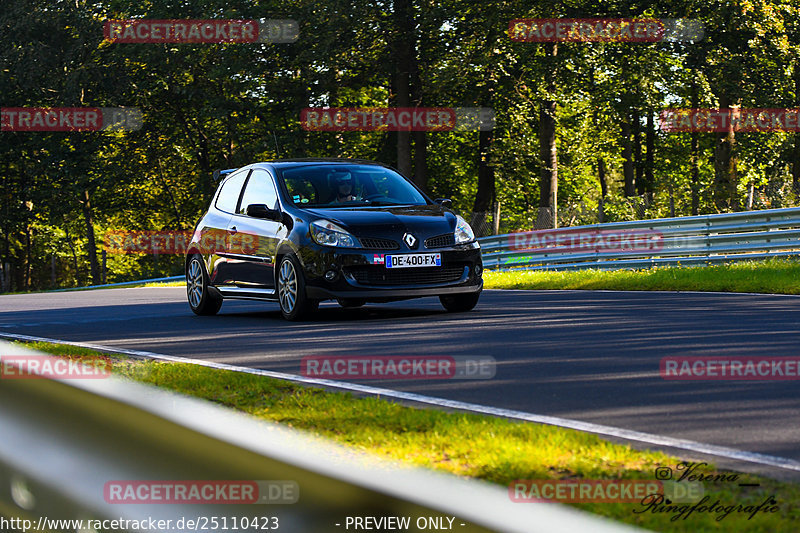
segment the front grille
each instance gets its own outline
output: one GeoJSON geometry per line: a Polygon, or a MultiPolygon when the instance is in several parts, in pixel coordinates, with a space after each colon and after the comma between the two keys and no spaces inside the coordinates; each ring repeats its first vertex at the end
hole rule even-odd
{"type": "Polygon", "coordinates": [[[354,279],[361,285],[386,286],[395,285],[419,285],[448,283],[460,280],[464,274],[465,266],[432,267],[389,269],[382,266],[363,266],[346,268],[345,274],[354,279]]]}
{"type": "Polygon", "coordinates": [[[454,234],[445,234],[430,238],[425,240],[425,246],[430,249],[435,248],[439,248],[453,246],[455,245],[455,239],[454,234]]]}
{"type": "Polygon", "coordinates": [[[359,238],[363,248],[369,249],[384,250],[388,250],[399,249],[399,244],[396,242],[388,239],[376,238],[359,238]]]}

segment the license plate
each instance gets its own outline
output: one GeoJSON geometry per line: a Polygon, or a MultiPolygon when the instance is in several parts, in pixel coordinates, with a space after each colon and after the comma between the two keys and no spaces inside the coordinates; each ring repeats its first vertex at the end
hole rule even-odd
{"type": "Polygon", "coordinates": [[[385,264],[386,268],[403,268],[426,267],[434,267],[441,266],[441,253],[433,253],[431,254],[416,254],[386,255],[385,258],[385,264]]]}

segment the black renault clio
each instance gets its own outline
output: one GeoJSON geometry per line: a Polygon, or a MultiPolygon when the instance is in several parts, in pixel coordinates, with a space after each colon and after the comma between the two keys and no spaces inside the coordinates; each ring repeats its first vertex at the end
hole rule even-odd
{"type": "Polygon", "coordinates": [[[194,230],[186,261],[187,294],[191,310],[200,315],[216,314],[224,299],[278,300],[283,317],[294,321],[317,309],[320,300],[336,299],[343,307],[356,307],[368,302],[383,302],[436,295],[448,311],[468,311],[477,304],[483,285],[480,248],[468,223],[450,210],[448,200],[432,201],[411,182],[389,167],[368,161],[319,159],[315,160],[281,160],[252,164],[228,173],[217,190],[209,208],[194,230]]]}

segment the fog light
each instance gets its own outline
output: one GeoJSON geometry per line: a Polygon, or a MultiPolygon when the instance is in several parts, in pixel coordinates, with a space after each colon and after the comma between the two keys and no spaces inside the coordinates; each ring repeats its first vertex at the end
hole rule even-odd
{"type": "Polygon", "coordinates": [[[474,269],[474,272],[476,276],[480,276],[482,272],[482,266],[480,265],[476,265],[474,269]]]}
{"type": "Polygon", "coordinates": [[[337,272],[333,270],[330,270],[326,272],[324,276],[327,281],[331,282],[335,280],[337,276],[337,272]]]}

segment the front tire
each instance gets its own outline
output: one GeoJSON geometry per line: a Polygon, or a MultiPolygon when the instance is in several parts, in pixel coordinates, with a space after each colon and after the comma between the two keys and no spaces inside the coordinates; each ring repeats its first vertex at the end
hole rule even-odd
{"type": "Polygon", "coordinates": [[[278,299],[282,315],[286,320],[293,321],[300,320],[318,309],[319,301],[310,299],[306,296],[304,275],[298,260],[293,255],[287,255],[282,258],[279,266],[277,284],[278,299]]]}
{"type": "Polygon", "coordinates": [[[449,312],[464,312],[472,310],[477,304],[482,291],[480,291],[473,293],[459,294],[453,295],[446,295],[438,296],[443,307],[449,312]]]}
{"type": "Polygon", "coordinates": [[[222,304],[222,297],[209,291],[209,279],[202,258],[199,254],[195,254],[191,258],[186,270],[186,275],[187,295],[190,307],[195,314],[203,316],[214,315],[218,312],[222,304]]]}

